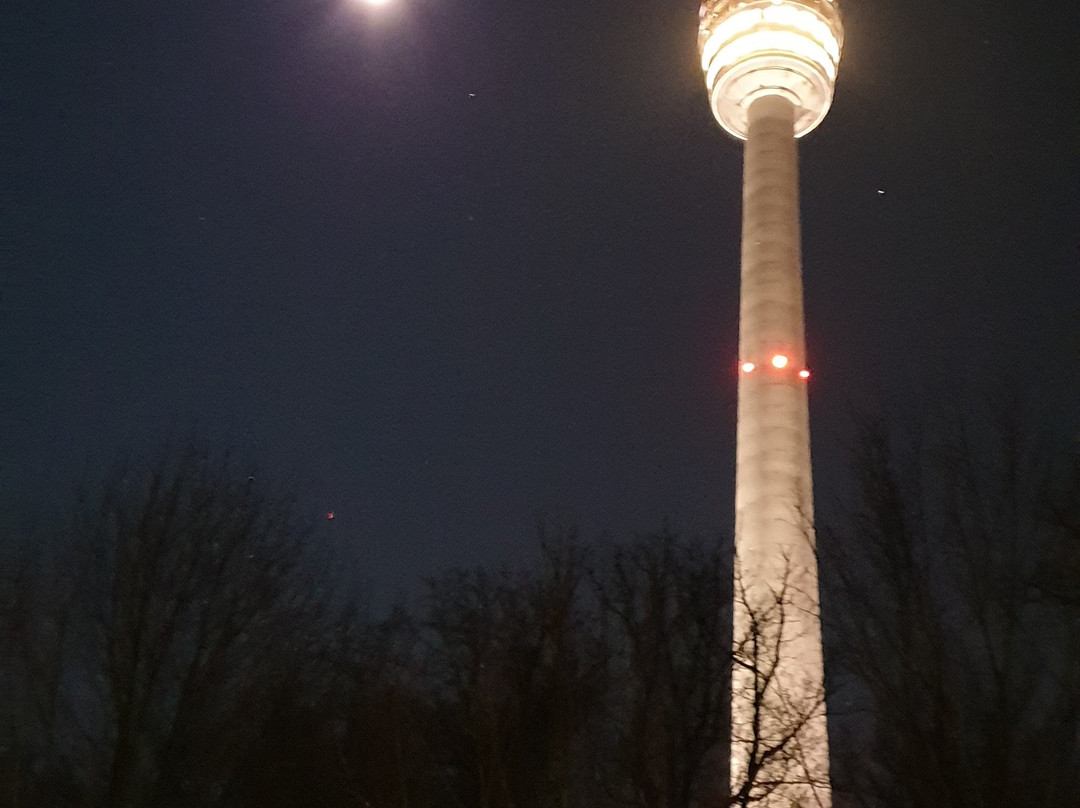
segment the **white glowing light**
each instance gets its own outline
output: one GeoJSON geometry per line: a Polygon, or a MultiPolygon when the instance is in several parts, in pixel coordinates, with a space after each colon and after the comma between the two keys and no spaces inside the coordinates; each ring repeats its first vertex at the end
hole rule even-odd
{"type": "Polygon", "coordinates": [[[780,51],[817,63],[831,82],[836,78],[836,63],[827,57],[826,53],[818,44],[809,41],[797,33],[786,31],[753,31],[746,34],[719,49],[708,69],[706,80],[710,86],[716,79],[720,71],[761,52],[770,51],[780,51]]]}
{"type": "Polygon", "coordinates": [[[810,377],[810,373],[808,369],[804,369],[799,372],[799,377],[803,379],[807,379],[810,377]]]}
{"type": "Polygon", "coordinates": [[[752,362],[746,362],[742,364],[741,368],[743,372],[747,373],[751,372],[755,369],[756,365],[752,362]]]}
{"type": "Polygon", "coordinates": [[[380,6],[388,4],[391,0],[360,0],[367,5],[374,6],[380,6]]]}
{"type": "Polygon", "coordinates": [[[708,40],[702,50],[702,69],[708,71],[718,51],[738,37],[753,30],[758,36],[756,45],[732,52],[736,59],[754,51],[788,51],[793,40],[789,37],[775,38],[777,34],[789,33],[804,39],[803,43],[795,45],[795,51],[814,61],[820,60],[826,63],[820,65],[835,78],[835,69],[840,57],[840,43],[828,24],[811,11],[791,5],[782,5],[778,2],[763,8],[749,8],[737,11],[711,29],[708,40]],[[823,54],[829,58],[821,60],[823,54]]]}
{"type": "Polygon", "coordinates": [[[842,29],[838,12],[832,5],[818,0],[703,0],[699,40],[701,61],[714,114],[721,125],[732,134],[743,139],[746,135],[746,111],[752,102],[763,95],[779,95],[791,101],[796,107],[795,132],[797,138],[813,129],[822,119],[830,106],[842,47],[842,29]]]}
{"type": "Polygon", "coordinates": [[[786,367],[789,361],[787,356],[780,354],[772,356],[771,363],[776,369],[782,369],[786,367]]]}

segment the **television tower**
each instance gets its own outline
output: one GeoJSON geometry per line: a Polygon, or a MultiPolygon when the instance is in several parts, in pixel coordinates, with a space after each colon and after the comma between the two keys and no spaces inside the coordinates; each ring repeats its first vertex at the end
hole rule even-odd
{"type": "Polygon", "coordinates": [[[738,802],[778,808],[831,806],[828,746],[813,513],[802,286],[796,139],[815,129],[830,108],[842,44],[841,18],[833,0],[703,0],[698,41],[712,112],[724,130],[745,142],[744,153],[735,511],[736,585],[734,611],[735,661],[732,678],[731,783],[738,802]]]}

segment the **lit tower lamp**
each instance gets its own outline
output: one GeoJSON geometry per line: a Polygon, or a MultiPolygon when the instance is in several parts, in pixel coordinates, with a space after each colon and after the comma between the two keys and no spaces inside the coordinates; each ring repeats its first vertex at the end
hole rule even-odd
{"type": "Polygon", "coordinates": [[[842,43],[841,15],[831,0],[704,0],[698,40],[712,111],[723,129],[745,142],[744,155],[735,526],[737,584],[734,627],[737,650],[744,658],[748,649],[739,643],[755,632],[760,640],[757,672],[736,664],[733,671],[731,773],[733,786],[741,787],[758,765],[750,796],[764,806],[826,806],[831,803],[813,516],[802,289],[796,139],[816,128],[830,108],[842,43]],[[766,683],[763,677],[773,667],[769,651],[777,650],[775,669],[766,683]],[[753,630],[750,614],[765,618],[753,630]],[[779,746],[780,753],[763,754],[779,746]]]}

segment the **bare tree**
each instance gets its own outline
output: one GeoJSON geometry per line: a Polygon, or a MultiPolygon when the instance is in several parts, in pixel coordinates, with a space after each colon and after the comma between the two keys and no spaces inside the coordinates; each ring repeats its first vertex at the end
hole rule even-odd
{"type": "Polygon", "coordinates": [[[57,805],[87,798],[94,734],[71,692],[80,680],[73,669],[86,661],[87,614],[82,599],[89,559],[88,549],[62,535],[41,540],[44,530],[35,530],[32,535],[40,545],[25,537],[11,560],[7,578],[3,627],[3,664],[9,692],[12,726],[10,734],[11,781],[6,789],[14,805],[57,805]]]}
{"type": "Polygon", "coordinates": [[[720,545],[681,541],[667,529],[614,549],[610,565],[592,574],[608,629],[610,653],[606,719],[613,749],[609,760],[597,762],[614,804],[646,808],[687,808],[720,803],[726,793],[729,703],[731,587],[728,559],[720,545]]]}
{"type": "Polygon", "coordinates": [[[294,680],[271,708],[259,742],[250,748],[241,766],[229,799],[229,805],[257,805],[266,808],[304,808],[315,804],[324,808],[355,808],[358,804],[375,808],[399,808],[434,805],[429,785],[431,762],[424,732],[425,707],[415,652],[416,635],[412,619],[398,609],[378,622],[366,619],[351,605],[341,610],[319,646],[312,650],[319,661],[294,680]]]}
{"type": "Polygon", "coordinates": [[[790,642],[800,630],[808,598],[796,590],[802,578],[792,571],[790,560],[783,559],[781,579],[773,586],[759,585],[752,596],[736,568],[735,585],[735,631],[732,656],[732,696],[745,704],[744,714],[752,717],[746,725],[732,724],[732,739],[730,804],[744,807],[762,803],[773,805],[786,804],[787,795],[794,793],[816,800],[816,805],[826,805],[831,786],[821,775],[813,756],[820,754],[814,734],[824,730],[825,690],[820,684],[810,685],[798,678],[787,657],[791,654],[790,642]]]}
{"type": "Polygon", "coordinates": [[[849,755],[845,785],[867,805],[993,807],[1019,804],[1074,805],[1080,801],[1080,671],[1076,610],[1047,593],[1064,582],[1051,583],[1047,566],[1068,556],[1067,518],[1055,524],[1049,515],[1075,512],[1075,503],[1056,498],[1063,488],[1060,449],[1038,441],[1033,422],[1019,410],[1007,408],[973,408],[901,433],[877,423],[865,428],[854,454],[853,476],[857,489],[845,528],[833,528],[827,543],[833,555],[826,567],[834,573],[831,625],[839,666],[854,683],[867,707],[862,755],[849,755]]]}
{"type": "Polygon", "coordinates": [[[223,794],[239,752],[259,730],[259,713],[290,674],[319,624],[300,560],[303,536],[294,523],[287,497],[261,488],[227,460],[187,449],[173,462],[162,462],[144,475],[117,473],[92,495],[82,496],[63,535],[57,557],[42,564],[34,586],[47,582],[58,595],[28,600],[27,617],[35,640],[21,652],[24,704],[37,729],[37,757],[67,767],[88,801],[95,796],[107,806],[216,804],[223,794]]]}
{"type": "Polygon", "coordinates": [[[448,801],[480,808],[567,808],[580,798],[583,779],[581,763],[590,757],[582,741],[602,684],[602,660],[590,617],[582,602],[584,566],[579,552],[571,542],[545,548],[542,568],[538,575],[490,577],[482,572],[454,572],[429,583],[425,624],[429,641],[427,659],[435,720],[432,733],[440,747],[434,751],[448,801]]]}

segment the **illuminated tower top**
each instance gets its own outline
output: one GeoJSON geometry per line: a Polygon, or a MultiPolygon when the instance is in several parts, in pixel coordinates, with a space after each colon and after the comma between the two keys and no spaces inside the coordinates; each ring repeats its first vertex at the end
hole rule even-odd
{"type": "Polygon", "coordinates": [[[763,96],[777,95],[788,99],[795,107],[795,136],[800,137],[814,129],[830,109],[843,38],[841,19],[834,0],[704,0],[701,7],[698,43],[714,116],[724,129],[737,138],[746,139],[748,131],[748,111],[752,102],[763,96]]]}

